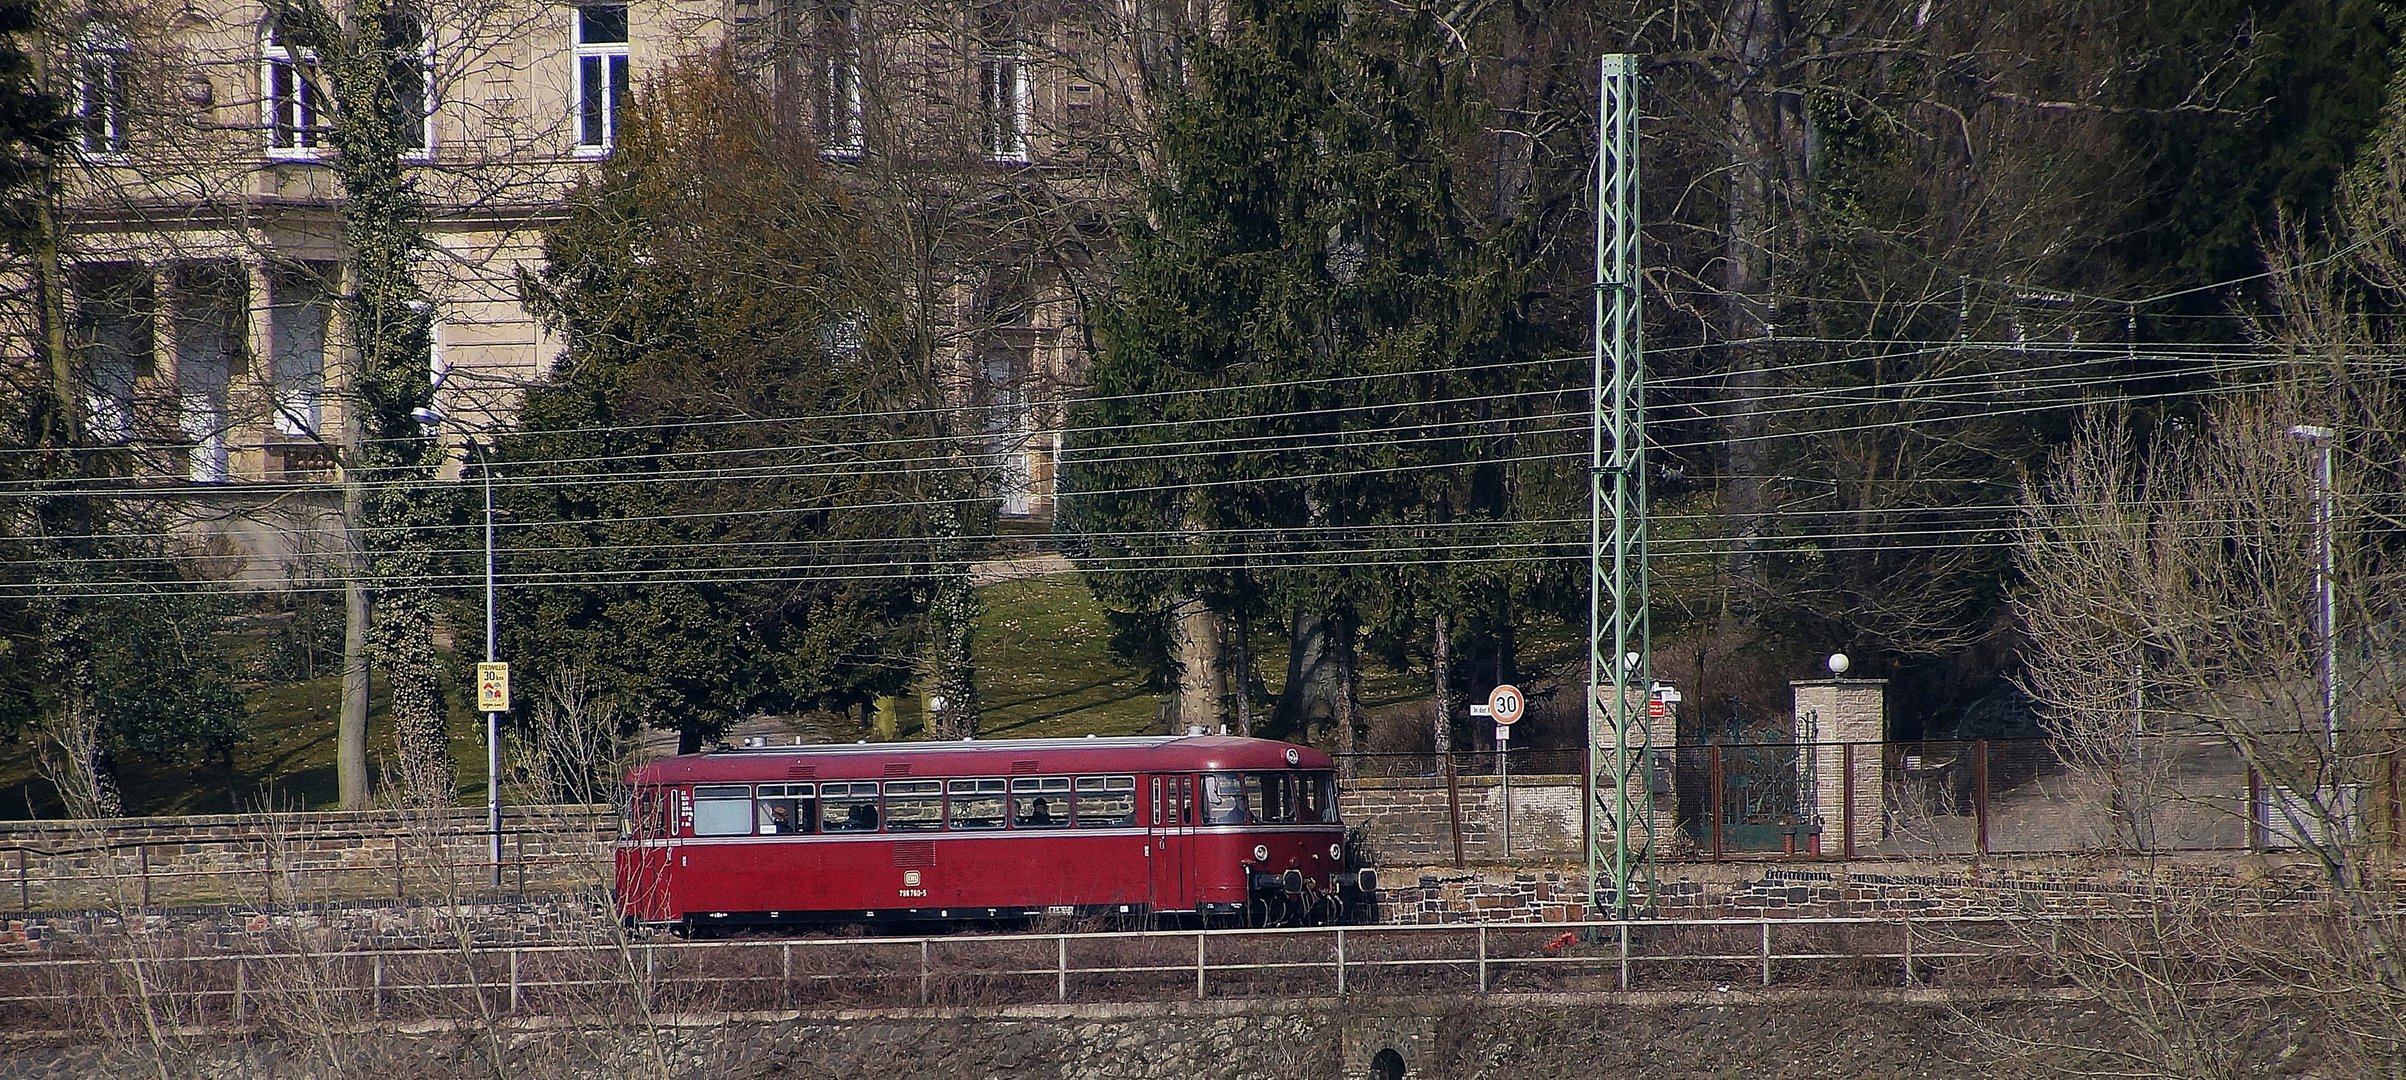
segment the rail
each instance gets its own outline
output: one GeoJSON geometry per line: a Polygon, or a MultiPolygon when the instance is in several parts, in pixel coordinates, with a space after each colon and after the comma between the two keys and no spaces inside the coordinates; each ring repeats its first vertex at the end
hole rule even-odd
{"type": "Polygon", "coordinates": [[[896,938],[606,942],[594,944],[0,960],[0,1015],[79,1026],[135,1005],[194,1025],[243,1024],[302,993],[320,1011],[329,1002],[350,1002],[362,1020],[461,1015],[468,996],[506,1013],[609,1013],[634,1003],[647,1012],[777,1010],[845,1006],[944,1005],[1192,998],[1730,988],[1745,984],[1873,987],[2053,985],[2064,977],[2060,940],[2110,940],[2116,927],[2146,927],[2145,920],[2114,916],[2063,917],[1951,916],[1648,920],[1563,923],[980,935],[896,938]]]}

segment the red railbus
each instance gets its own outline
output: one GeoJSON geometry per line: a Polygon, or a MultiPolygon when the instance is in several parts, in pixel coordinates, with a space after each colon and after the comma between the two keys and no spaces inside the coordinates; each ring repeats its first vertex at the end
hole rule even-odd
{"type": "Polygon", "coordinates": [[[1049,915],[1128,917],[1262,924],[1340,919],[1364,904],[1376,885],[1370,871],[1351,867],[1331,759],[1311,748],[1252,738],[1193,736],[746,747],[663,759],[629,773],[616,859],[617,905],[630,923],[688,929],[771,924],[990,921],[1049,915]]]}

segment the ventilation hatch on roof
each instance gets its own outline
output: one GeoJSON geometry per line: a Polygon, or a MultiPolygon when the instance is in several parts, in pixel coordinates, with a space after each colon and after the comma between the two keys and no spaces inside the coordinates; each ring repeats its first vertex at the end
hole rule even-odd
{"type": "Polygon", "coordinates": [[[884,775],[890,777],[911,775],[911,764],[907,762],[892,762],[884,765],[884,775]]]}
{"type": "Polygon", "coordinates": [[[1026,774],[1038,772],[1038,762],[1033,759],[1013,760],[1010,771],[1014,774],[1026,774]]]}
{"type": "Polygon", "coordinates": [[[794,763],[789,765],[787,777],[797,779],[815,779],[817,771],[816,764],[794,763]]]}

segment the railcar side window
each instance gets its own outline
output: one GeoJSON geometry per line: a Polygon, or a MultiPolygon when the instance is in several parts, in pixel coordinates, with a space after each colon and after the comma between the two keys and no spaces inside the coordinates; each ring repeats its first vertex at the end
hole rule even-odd
{"type": "Polygon", "coordinates": [[[805,833],[816,831],[817,805],[812,784],[765,784],[759,786],[756,804],[756,824],[763,835],[805,833]]]}
{"type": "Polygon", "coordinates": [[[1247,808],[1254,822],[1283,824],[1295,822],[1293,790],[1297,777],[1293,774],[1278,772],[1244,774],[1247,808]]]}
{"type": "Polygon", "coordinates": [[[1129,826],[1135,824],[1137,798],[1135,777],[1131,776],[1076,777],[1075,821],[1078,828],[1129,826]]]}
{"type": "Polygon", "coordinates": [[[1214,773],[1203,776],[1203,798],[1206,824],[1242,824],[1251,820],[1246,804],[1242,780],[1232,773],[1214,773]]]}
{"type": "Polygon", "coordinates": [[[663,789],[652,787],[643,787],[624,792],[622,796],[626,801],[621,822],[621,839],[634,840],[654,839],[668,835],[667,824],[667,800],[663,789]]]}
{"type": "Polygon", "coordinates": [[[1011,810],[1013,827],[1020,829],[1066,828],[1070,826],[1071,782],[1068,778],[1044,778],[1022,777],[1011,780],[1011,810]]]}
{"type": "Polygon", "coordinates": [[[943,828],[942,782],[934,780],[914,781],[890,781],[885,784],[886,810],[886,827],[889,832],[934,830],[943,828]]]}
{"type": "Polygon", "coordinates": [[[824,832],[875,832],[879,827],[878,785],[872,781],[851,783],[825,783],[820,785],[824,832]]]}
{"type": "Polygon", "coordinates": [[[746,785],[696,786],[694,793],[693,833],[698,836],[720,836],[747,835],[752,832],[752,790],[746,785]]]}
{"type": "Polygon", "coordinates": [[[1298,786],[1301,798],[1301,822],[1314,824],[1335,824],[1339,819],[1334,777],[1327,773],[1312,773],[1300,777],[1298,786]]]}
{"type": "Polygon", "coordinates": [[[990,830],[1003,828],[1006,781],[999,779],[950,780],[947,785],[950,828],[957,830],[990,830]]]}

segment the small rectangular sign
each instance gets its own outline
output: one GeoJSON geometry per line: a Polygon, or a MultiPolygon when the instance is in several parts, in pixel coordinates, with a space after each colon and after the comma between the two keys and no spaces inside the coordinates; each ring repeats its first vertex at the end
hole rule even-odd
{"type": "Polygon", "coordinates": [[[1469,715],[1476,717],[1486,717],[1492,715],[1492,710],[1489,705],[1482,703],[1474,703],[1469,706],[1469,715]]]}
{"type": "Polygon", "coordinates": [[[510,675],[509,664],[505,662],[484,662],[477,665],[477,700],[478,710],[484,712],[510,712],[510,675]]]}
{"type": "Polygon", "coordinates": [[[1496,726],[1496,732],[1495,739],[1498,744],[1509,741],[1510,726],[1500,724],[1496,726]]]}

